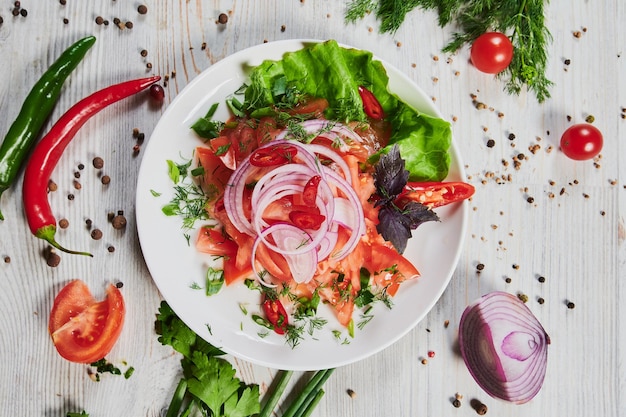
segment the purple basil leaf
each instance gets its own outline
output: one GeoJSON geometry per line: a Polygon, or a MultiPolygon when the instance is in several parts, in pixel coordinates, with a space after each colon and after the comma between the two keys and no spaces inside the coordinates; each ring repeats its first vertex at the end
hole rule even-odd
{"type": "Polygon", "coordinates": [[[401,255],[406,248],[408,240],[411,236],[411,230],[405,216],[394,206],[386,205],[380,208],[378,217],[380,222],[377,226],[377,230],[385,240],[390,242],[401,255]]]}
{"type": "Polygon", "coordinates": [[[382,155],[375,167],[374,177],[376,189],[378,194],[381,198],[376,205],[383,205],[388,203],[401,193],[407,183],[409,176],[409,171],[405,169],[405,162],[400,156],[399,147],[395,144],[387,153],[382,155]]]}
{"type": "Polygon", "coordinates": [[[440,221],[439,217],[435,212],[424,205],[417,202],[410,201],[412,202],[407,203],[402,211],[402,213],[409,228],[413,230],[423,223],[430,221],[440,221]]]}

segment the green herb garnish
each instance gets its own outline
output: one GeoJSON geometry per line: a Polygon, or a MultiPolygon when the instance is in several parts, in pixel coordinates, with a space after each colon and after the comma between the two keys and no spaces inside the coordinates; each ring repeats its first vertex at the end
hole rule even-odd
{"type": "Polygon", "coordinates": [[[451,41],[443,48],[443,52],[454,53],[464,45],[472,43],[478,36],[489,31],[496,31],[509,35],[514,47],[513,61],[506,70],[496,76],[500,78],[508,78],[504,89],[511,94],[519,94],[523,86],[534,92],[539,103],[550,97],[549,89],[554,84],[546,78],[547,56],[547,45],[551,40],[551,35],[544,22],[544,0],[386,0],[353,0],[349,3],[345,17],[348,22],[355,22],[372,11],[381,22],[380,31],[393,33],[399,29],[409,12],[417,8],[436,11],[438,15],[438,22],[441,28],[451,23],[461,29],[453,35],[451,41]]]}

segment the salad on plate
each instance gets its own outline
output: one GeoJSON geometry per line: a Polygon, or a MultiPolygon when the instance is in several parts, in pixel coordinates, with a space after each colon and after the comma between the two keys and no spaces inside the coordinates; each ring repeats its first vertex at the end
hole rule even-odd
{"type": "MultiPolygon", "coordinates": [[[[445,181],[450,169],[451,130],[448,121],[417,111],[389,90],[389,78],[383,64],[366,51],[342,47],[332,40],[284,54],[281,60],[267,60],[252,69],[248,80],[222,102],[213,102],[206,114],[189,125],[199,140],[190,160],[179,162],[168,159],[169,175],[177,192],[162,209],[166,215],[182,216],[185,228],[195,230],[188,243],[214,261],[206,268],[206,294],[218,298],[224,286],[242,285],[259,295],[257,306],[240,305],[240,310],[256,324],[259,338],[273,333],[284,335],[286,343],[293,349],[306,337],[314,338],[327,327],[329,319],[317,313],[321,305],[331,307],[334,318],[346,331],[349,340],[373,318],[372,307],[379,303],[390,308],[403,282],[419,278],[419,268],[403,255],[414,230],[423,223],[441,220],[433,209],[470,198],[475,188],[463,181],[445,181]],[[219,106],[227,106],[230,117],[225,121],[214,118],[219,106]]],[[[331,325],[332,333],[344,334],[331,325]]]]}

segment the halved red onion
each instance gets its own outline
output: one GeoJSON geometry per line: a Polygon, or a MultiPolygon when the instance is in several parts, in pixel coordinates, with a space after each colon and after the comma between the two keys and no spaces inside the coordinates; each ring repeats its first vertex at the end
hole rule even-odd
{"type": "Polygon", "coordinates": [[[544,381],[547,365],[547,348],[551,340],[542,326],[530,310],[517,296],[504,292],[495,291],[484,295],[466,308],[461,317],[459,332],[459,343],[462,356],[470,373],[483,390],[494,397],[518,404],[526,403],[538,393],[544,381]]]}

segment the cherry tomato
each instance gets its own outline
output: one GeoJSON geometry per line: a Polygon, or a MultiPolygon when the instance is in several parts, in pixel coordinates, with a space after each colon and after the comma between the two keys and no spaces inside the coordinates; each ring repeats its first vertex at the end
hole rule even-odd
{"type": "Polygon", "coordinates": [[[589,124],[581,123],[569,127],[563,134],[560,141],[560,147],[566,156],[574,160],[586,160],[591,159],[598,155],[602,149],[603,145],[603,137],[601,132],[595,127],[589,124]]]}
{"type": "Polygon", "coordinates": [[[307,229],[318,230],[322,224],[326,219],[324,215],[309,212],[294,210],[289,213],[289,218],[293,224],[297,227],[301,229],[307,229]]]}
{"type": "Polygon", "coordinates": [[[69,361],[80,363],[93,363],[105,357],[111,350],[118,339],[122,330],[125,313],[125,306],[123,298],[118,288],[111,284],[106,288],[106,298],[102,301],[97,301],[92,295],[86,284],[80,280],[73,280],[64,287],[55,298],[49,321],[49,331],[56,349],[61,356],[69,361]]]}
{"type": "Polygon", "coordinates": [[[472,64],[480,71],[485,73],[494,74],[500,73],[508,67],[512,60],[514,51],[513,46],[509,38],[504,34],[497,32],[488,32],[479,36],[472,44],[470,56],[472,64]]]}
{"type": "Polygon", "coordinates": [[[369,118],[376,120],[381,120],[385,117],[383,109],[380,103],[373,93],[362,85],[357,88],[363,104],[364,111],[369,118]]]}
{"type": "Polygon", "coordinates": [[[263,303],[263,308],[265,315],[267,319],[273,327],[275,332],[278,334],[284,334],[287,328],[288,324],[288,317],[285,309],[281,302],[277,299],[275,299],[265,296],[263,303]]]}
{"type": "Polygon", "coordinates": [[[321,182],[321,176],[315,175],[308,180],[304,187],[303,192],[303,200],[304,204],[311,206],[316,206],[316,201],[320,180],[321,182]]]}
{"type": "Polygon", "coordinates": [[[277,145],[273,146],[261,148],[254,151],[250,156],[250,163],[255,166],[262,167],[279,166],[290,162],[297,153],[297,148],[289,145],[277,145]]]}

